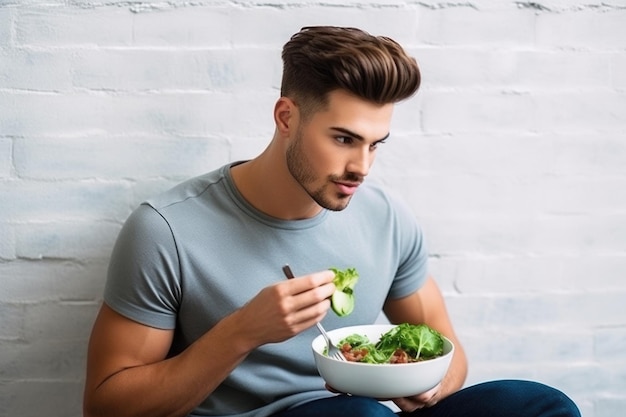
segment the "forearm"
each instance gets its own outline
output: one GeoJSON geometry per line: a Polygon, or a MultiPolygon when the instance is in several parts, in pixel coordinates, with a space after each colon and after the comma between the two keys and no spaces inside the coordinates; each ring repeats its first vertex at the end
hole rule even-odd
{"type": "Polygon", "coordinates": [[[235,315],[227,317],[180,354],[174,357],[149,364],[125,368],[115,373],[91,390],[86,390],[84,416],[89,417],[113,416],[117,417],[134,416],[185,416],[215,390],[219,385],[246,356],[254,347],[240,336],[235,315]]]}
{"type": "Polygon", "coordinates": [[[448,370],[441,383],[441,387],[439,392],[438,399],[439,400],[461,389],[466,380],[468,369],[467,358],[463,348],[457,339],[455,346],[455,351],[448,370]]]}

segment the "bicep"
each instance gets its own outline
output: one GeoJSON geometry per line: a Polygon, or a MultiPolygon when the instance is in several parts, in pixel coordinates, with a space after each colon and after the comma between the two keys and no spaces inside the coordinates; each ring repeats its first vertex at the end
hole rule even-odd
{"type": "Polygon", "coordinates": [[[171,345],[173,336],[173,330],[158,329],[141,324],[125,317],[116,312],[105,304],[103,304],[95,321],[89,343],[87,365],[87,371],[86,390],[91,391],[95,390],[110,377],[125,369],[150,364],[165,359],[171,345]]]}

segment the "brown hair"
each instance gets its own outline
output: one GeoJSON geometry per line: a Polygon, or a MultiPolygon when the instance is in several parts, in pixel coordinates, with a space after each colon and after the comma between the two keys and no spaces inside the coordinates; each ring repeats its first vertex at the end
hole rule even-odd
{"type": "Polygon", "coordinates": [[[364,99],[379,104],[395,103],[411,96],[416,92],[420,84],[420,72],[415,59],[407,54],[399,44],[388,37],[371,35],[359,29],[327,26],[303,27],[284,45],[282,53],[283,65],[283,77],[281,87],[281,95],[291,98],[307,112],[318,108],[327,104],[327,93],[337,89],[343,89],[364,99]]]}

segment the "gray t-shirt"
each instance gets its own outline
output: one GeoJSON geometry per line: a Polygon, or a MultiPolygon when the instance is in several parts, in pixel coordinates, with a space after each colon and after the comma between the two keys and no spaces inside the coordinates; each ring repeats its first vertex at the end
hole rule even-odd
{"type": "MultiPolygon", "coordinates": [[[[333,267],[342,268],[355,267],[361,276],[355,290],[356,307],[352,314],[341,318],[330,311],[322,322],[328,329],[376,322],[386,297],[400,298],[415,292],[427,278],[427,255],[421,231],[411,211],[399,200],[367,182],[360,187],[347,208],[339,212],[323,210],[313,218],[294,221],[276,219],[258,211],[243,198],[234,185],[228,165],[207,174],[191,179],[140,205],[127,220],[118,238],[111,258],[104,298],[107,305],[128,318],[151,327],[176,330],[169,356],[177,355],[223,318],[246,303],[264,287],[285,279],[281,267],[288,262],[296,276],[333,267]]],[[[317,332],[314,327],[284,342],[264,345],[252,352],[191,415],[266,416],[297,404],[330,395],[316,369],[310,345],[317,332]]]]}

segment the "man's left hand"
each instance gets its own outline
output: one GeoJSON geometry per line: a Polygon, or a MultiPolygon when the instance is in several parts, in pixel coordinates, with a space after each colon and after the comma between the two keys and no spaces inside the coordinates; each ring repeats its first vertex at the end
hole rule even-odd
{"type": "Polygon", "coordinates": [[[438,402],[439,398],[441,384],[438,385],[426,392],[410,397],[396,398],[391,400],[404,412],[412,412],[416,410],[421,408],[430,407],[434,405],[438,402]]]}

